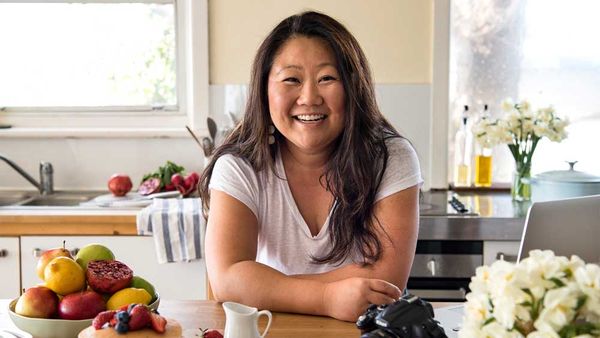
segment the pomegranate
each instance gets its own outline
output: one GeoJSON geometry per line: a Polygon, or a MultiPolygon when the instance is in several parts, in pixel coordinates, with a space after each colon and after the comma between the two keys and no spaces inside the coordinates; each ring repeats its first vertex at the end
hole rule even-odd
{"type": "Polygon", "coordinates": [[[131,180],[129,176],[124,174],[115,174],[111,176],[108,182],[108,187],[111,192],[114,196],[125,196],[132,189],[133,185],[131,180]]]}
{"type": "Polygon", "coordinates": [[[128,266],[121,262],[116,260],[98,260],[96,261],[90,261],[88,264],[86,274],[88,285],[95,291],[103,293],[110,293],[110,294],[129,286],[133,277],[133,271],[128,266]]]}
{"type": "Polygon", "coordinates": [[[138,192],[142,195],[147,195],[161,191],[160,190],[161,184],[161,180],[158,178],[149,178],[141,183],[140,187],[138,188],[138,192]]]}

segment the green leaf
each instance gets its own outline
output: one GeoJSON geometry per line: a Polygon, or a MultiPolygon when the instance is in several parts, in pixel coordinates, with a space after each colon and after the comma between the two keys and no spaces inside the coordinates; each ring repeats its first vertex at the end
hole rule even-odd
{"type": "Polygon", "coordinates": [[[559,279],[555,277],[551,278],[550,277],[550,282],[551,281],[558,287],[564,287],[566,284],[559,279]]]}
{"type": "Polygon", "coordinates": [[[587,295],[583,295],[579,297],[578,296],[577,302],[575,308],[575,310],[576,312],[580,310],[586,302],[588,297],[587,295]]]}
{"type": "Polygon", "coordinates": [[[493,317],[488,318],[485,322],[484,322],[482,326],[485,326],[495,321],[495,318],[493,317]]]}

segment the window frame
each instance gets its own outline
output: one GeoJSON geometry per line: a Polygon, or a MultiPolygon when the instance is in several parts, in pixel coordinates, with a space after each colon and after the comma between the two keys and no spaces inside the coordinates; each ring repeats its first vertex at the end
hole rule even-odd
{"type": "Polygon", "coordinates": [[[431,181],[430,188],[435,189],[448,189],[450,183],[448,166],[449,152],[449,118],[448,114],[449,104],[449,80],[450,40],[450,0],[437,0],[433,2],[434,17],[433,24],[434,32],[433,37],[432,94],[432,115],[430,155],[430,161],[431,165],[430,174],[431,181]],[[441,149],[439,153],[435,151],[441,149]]]}
{"type": "MultiPolygon", "coordinates": [[[[0,124],[13,126],[7,129],[0,129],[0,137],[131,137],[169,137],[187,135],[186,125],[203,135],[208,133],[204,122],[208,116],[209,105],[208,22],[208,0],[172,0],[175,6],[178,107],[174,110],[168,107],[157,109],[138,107],[121,109],[125,107],[87,107],[83,110],[75,108],[50,107],[39,109],[26,108],[12,109],[8,108],[0,112],[0,124]]],[[[78,0],[82,3],[152,3],[160,2],[168,3],[172,1],[116,0],[78,0]]],[[[46,2],[60,3],[73,1],[51,0],[46,2]]],[[[12,1],[0,0],[0,2],[14,2],[12,1]]],[[[34,3],[42,1],[26,1],[34,3]]]]}

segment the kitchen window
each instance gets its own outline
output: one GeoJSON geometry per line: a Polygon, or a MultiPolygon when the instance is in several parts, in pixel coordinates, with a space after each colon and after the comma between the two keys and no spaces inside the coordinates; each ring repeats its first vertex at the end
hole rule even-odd
{"type": "MultiPolygon", "coordinates": [[[[492,0],[488,1],[466,0],[451,0],[449,4],[449,79],[448,83],[449,139],[448,181],[452,182],[453,172],[453,139],[459,125],[464,105],[469,105],[470,113],[480,113],[485,103],[489,105],[491,116],[498,117],[502,114],[500,103],[504,98],[527,99],[536,108],[553,105],[560,116],[568,117],[571,123],[567,129],[569,136],[560,143],[553,143],[543,138],[534,153],[532,172],[537,173],[550,170],[565,170],[569,168],[565,161],[579,161],[575,169],[593,173],[600,173],[600,159],[595,148],[600,142],[600,53],[600,46],[595,42],[600,28],[600,21],[595,17],[600,10],[600,2],[592,0],[492,0]]],[[[493,182],[510,182],[514,163],[506,145],[500,145],[494,148],[493,161],[493,182]]]]}
{"type": "MultiPolygon", "coordinates": [[[[37,1],[9,2],[0,0],[0,43],[3,47],[0,62],[0,124],[26,128],[116,128],[142,129],[147,128],[181,128],[204,120],[207,115],[208,93],[207,2],[194,0],[149,0],[127,1],[110,0],[64,1],[37,1]]],[[[199,124],[195,129],[202,129],[199,124]]]]}

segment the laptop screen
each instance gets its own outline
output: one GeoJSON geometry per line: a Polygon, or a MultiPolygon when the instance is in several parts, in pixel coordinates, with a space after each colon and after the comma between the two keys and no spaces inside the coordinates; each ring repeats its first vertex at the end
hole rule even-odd
{"type": "Polygon", "coordinates": [[[576,254],[587,263],[600,263],[600,195],[585,197],[533,203],[528,213],[523,231],[518,260],[528,256],[529,251],[536,249],[551,250],[557,255],[569,257],[576,254]]]}

